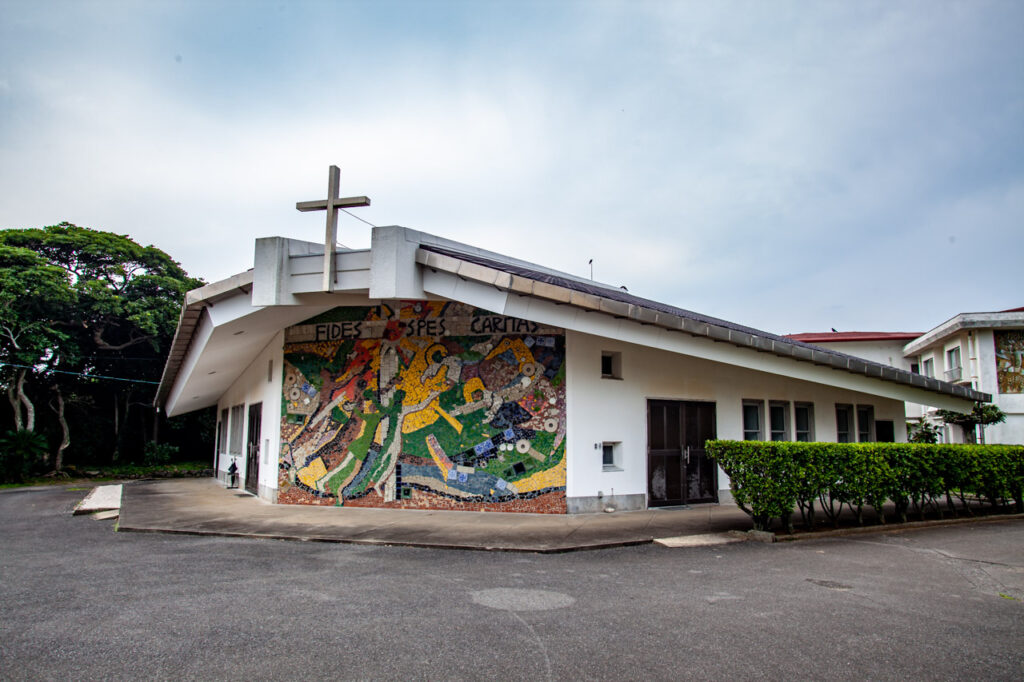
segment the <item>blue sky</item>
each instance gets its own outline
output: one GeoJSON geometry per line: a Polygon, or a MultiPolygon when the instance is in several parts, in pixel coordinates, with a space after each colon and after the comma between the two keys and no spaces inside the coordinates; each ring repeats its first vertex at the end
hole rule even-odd
{"type": "MultiPolygon", "coordinates": [[[[5,0],[0,5],[0,228],[31,227],[66,221],[125,234],[168,251],[191,273],[211,281],[251,267],[254,237],[276,235],[314,240],[322,238],[322,216],[295,212],[295,201],[322,198],[329,164],[342,167],[342,193],[369,195],[374,204],[356,212],[371,223],[405,225],[585,276],[592,257],[595,277],[640,295],[780,333],[836,329],[923,331],[960,312],[1024,306],[1024,3],[1016,2],[297,2],[61,2],[5,0]]],[[[351,247],[368,247],[370,227],[342,215],[339,239],[351,247]]]]}

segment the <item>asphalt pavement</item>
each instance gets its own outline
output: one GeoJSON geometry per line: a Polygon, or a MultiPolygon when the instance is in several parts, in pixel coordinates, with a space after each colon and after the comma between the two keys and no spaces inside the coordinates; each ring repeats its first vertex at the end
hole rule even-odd
{"type": "Polygon", "coordinates": [[[209,535],[114,533],[114,523],[70,513],[88,490],[55,488],[0,492],[0,679],[291,679],[325,677],[340,679],[642,679],[1017,680],[1024,678],[1024,522],[1017,520],[768,545],[754,542],[674,549],[651,544],[560,554],[451,551],[418,547],[281,541],[209,535]]]}

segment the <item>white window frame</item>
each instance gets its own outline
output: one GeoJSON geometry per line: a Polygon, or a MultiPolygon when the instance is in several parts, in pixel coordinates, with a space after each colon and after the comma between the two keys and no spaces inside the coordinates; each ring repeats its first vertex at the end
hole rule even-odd
{"type": "Polygon", "coordinates": [[[234,405],[230,409],[229,446],[229,454],[239,456],[243,455],[244,439],[244,430],[245,404],[234,405]]]}
{"type": "Polygon", "coordinates": [[[794,405],[794,440],[799,442],[815,442],[814,430],[814,404],[809,402],[796,402],[794,405]],[[798,428],[797,414],[802,410],[807,410],[807,428],[805,432],[808,438],[804,441],[800,440],[800,434],[805,433],[798,428]]]}
{"type": "Polygon", "coordinates": [[[611,379],[622,380],[622,353],[619,351],[601,351],[601,379],[611,379]],[[606,361],[609,365],[610,372],[605,372],[605,368],[606,361]]]}
{"type": "Polygon", "coordinates": [[[852,443],[857,442],[857,435],[856,412],[852,404],[842,404],[838,403],[835,405],[836,421],[836,443],[852,443]],[[839,418],[840,412],[845,412],[847,416],[847,440],[840,440],[839,418]]]}
{"type": "Polygon", "coordinates": [[[855,410],[856,422],[856,432],[857,438],[856,442],[875,442],[876,437],[874,424],[875,420],[874,406],[870,405],[857,405],[855,410]],[[867,424],[865,429],[862,424],[862,412],[867,412],[867,424]],[[866,430],[866,437],[861,436],[866,430]]]}
{"type": "Polygon", "coordinates": [[[768,408],[767,432],[770,441],[782,442],[791,440],[790,435],[791,431],[790,422],[790,405],[788,401],[769,401],[768,408]],[[776,430],[773,418],[773,410],[782,410],[782,431],[776,430]],[[780,437],[776,437],[777,433],[780,437]]]}
{"type": "Polygon", "coordinates": [[[764,400],[757,400],[743,399],[741,409],[741,420],[743,440],[748,440],[763,441],[765,432],[764,413],[764,400]],[[748,428],[747,417],[748,413],[747,407],[755,407],[758,423],[756,429],[748,428]],[[757,438],[751,438],[747,436],[752,433],[756,433],[757,438]]]}
{"type": "Polygon", "coordinates": [[[621,464],[621,441],[606,441],[600,443],[602,467],[602,471],[607,472],[614,472],[623,471],[621,464]],[[610,462],[608,456],[608,455],[610,455],[610,462]]]}

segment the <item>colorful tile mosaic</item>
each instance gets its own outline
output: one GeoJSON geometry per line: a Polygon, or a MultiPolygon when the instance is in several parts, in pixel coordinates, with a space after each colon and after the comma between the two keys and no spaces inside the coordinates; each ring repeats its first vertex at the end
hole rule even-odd
{"type": "Polygon", "coordinates": [[[395,306],[337,308],[286,330],[278,501],[283,503],[565,513],[565,331],[524,320],[505,317],[459,303],[412,301],[395,306]]]}
{"type": "Polygon", "coordinates": [[[994,337],[998,386],[1000,394],[1024,393],[1024,330],[1014,330],[1000,331],[996,330],[994,337]]]}

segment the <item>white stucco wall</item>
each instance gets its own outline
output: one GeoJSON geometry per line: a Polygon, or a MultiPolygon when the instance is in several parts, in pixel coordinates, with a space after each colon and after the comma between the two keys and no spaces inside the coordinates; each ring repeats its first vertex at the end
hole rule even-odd
{"type": "MultiPolygon", "coordinates": [[[[277,477],[280,443],[280,427],[283,349],[284,332],[278,332],[221,397],[218,403],[218,420],[220,420],[222,411],[238,405],[243,405],[242,452],[220,455],[217,476],[226,481],[226,472],[233,460],[238,465],[239,487],[244,487],[246,472],[245,444],[248,440],[248,407],[256,403],[262,403],[259,479],[259,495],[267,499],[274,500],[277,487],[277,477]]],[[[230,425],[227,430],[227,440],[230,440],[230,425]]]]}
{"type": "MultiPolygon", "coordinates": [[[[1001,409],[1008,416],[1005,423],[985,427],[983,436],[986,443],[1024,443],[1024,394],[999,393],[993,329],[963,329],[938,339],[912,357],[913,361],[922,363],[928,359],[932,360],[936,377],[942,379],[951,368],[948,364],[948,350],[960,347],[962,371],[961,381],[968,382],[975,389],[992,395],[992,403],[1001,409]]],[[[941,424],[933,409],[925,409],[925,416],[931,421],[939,425],[945,442],[959,443],[964,441],[962,430],[958,427],[949,427],[941,424]]]]}
{"type": "MultiPolygon", "coordinates": [[[[903,402],[706,360],[582,333],[567,331],[567,498],[647,495],[647,400],[652,399],[689,400],[715,402],[718,438],[742,440],[742,404],[745,399],[814,403],[814,440],[836,441],[835,404],[873,405],[876,420],[893,420],[897,441],[906,441],[903,402]],[[603,442],[621,442],[621,471],[603,471],[601,453],[594,445],[603,442]],[[602,351],[621,352],[621,379],[602,379],[600,365],[602,351]]],[[[717,482],[720,491],[728,491],[728,480],[720,469],[717,482]]]]}

